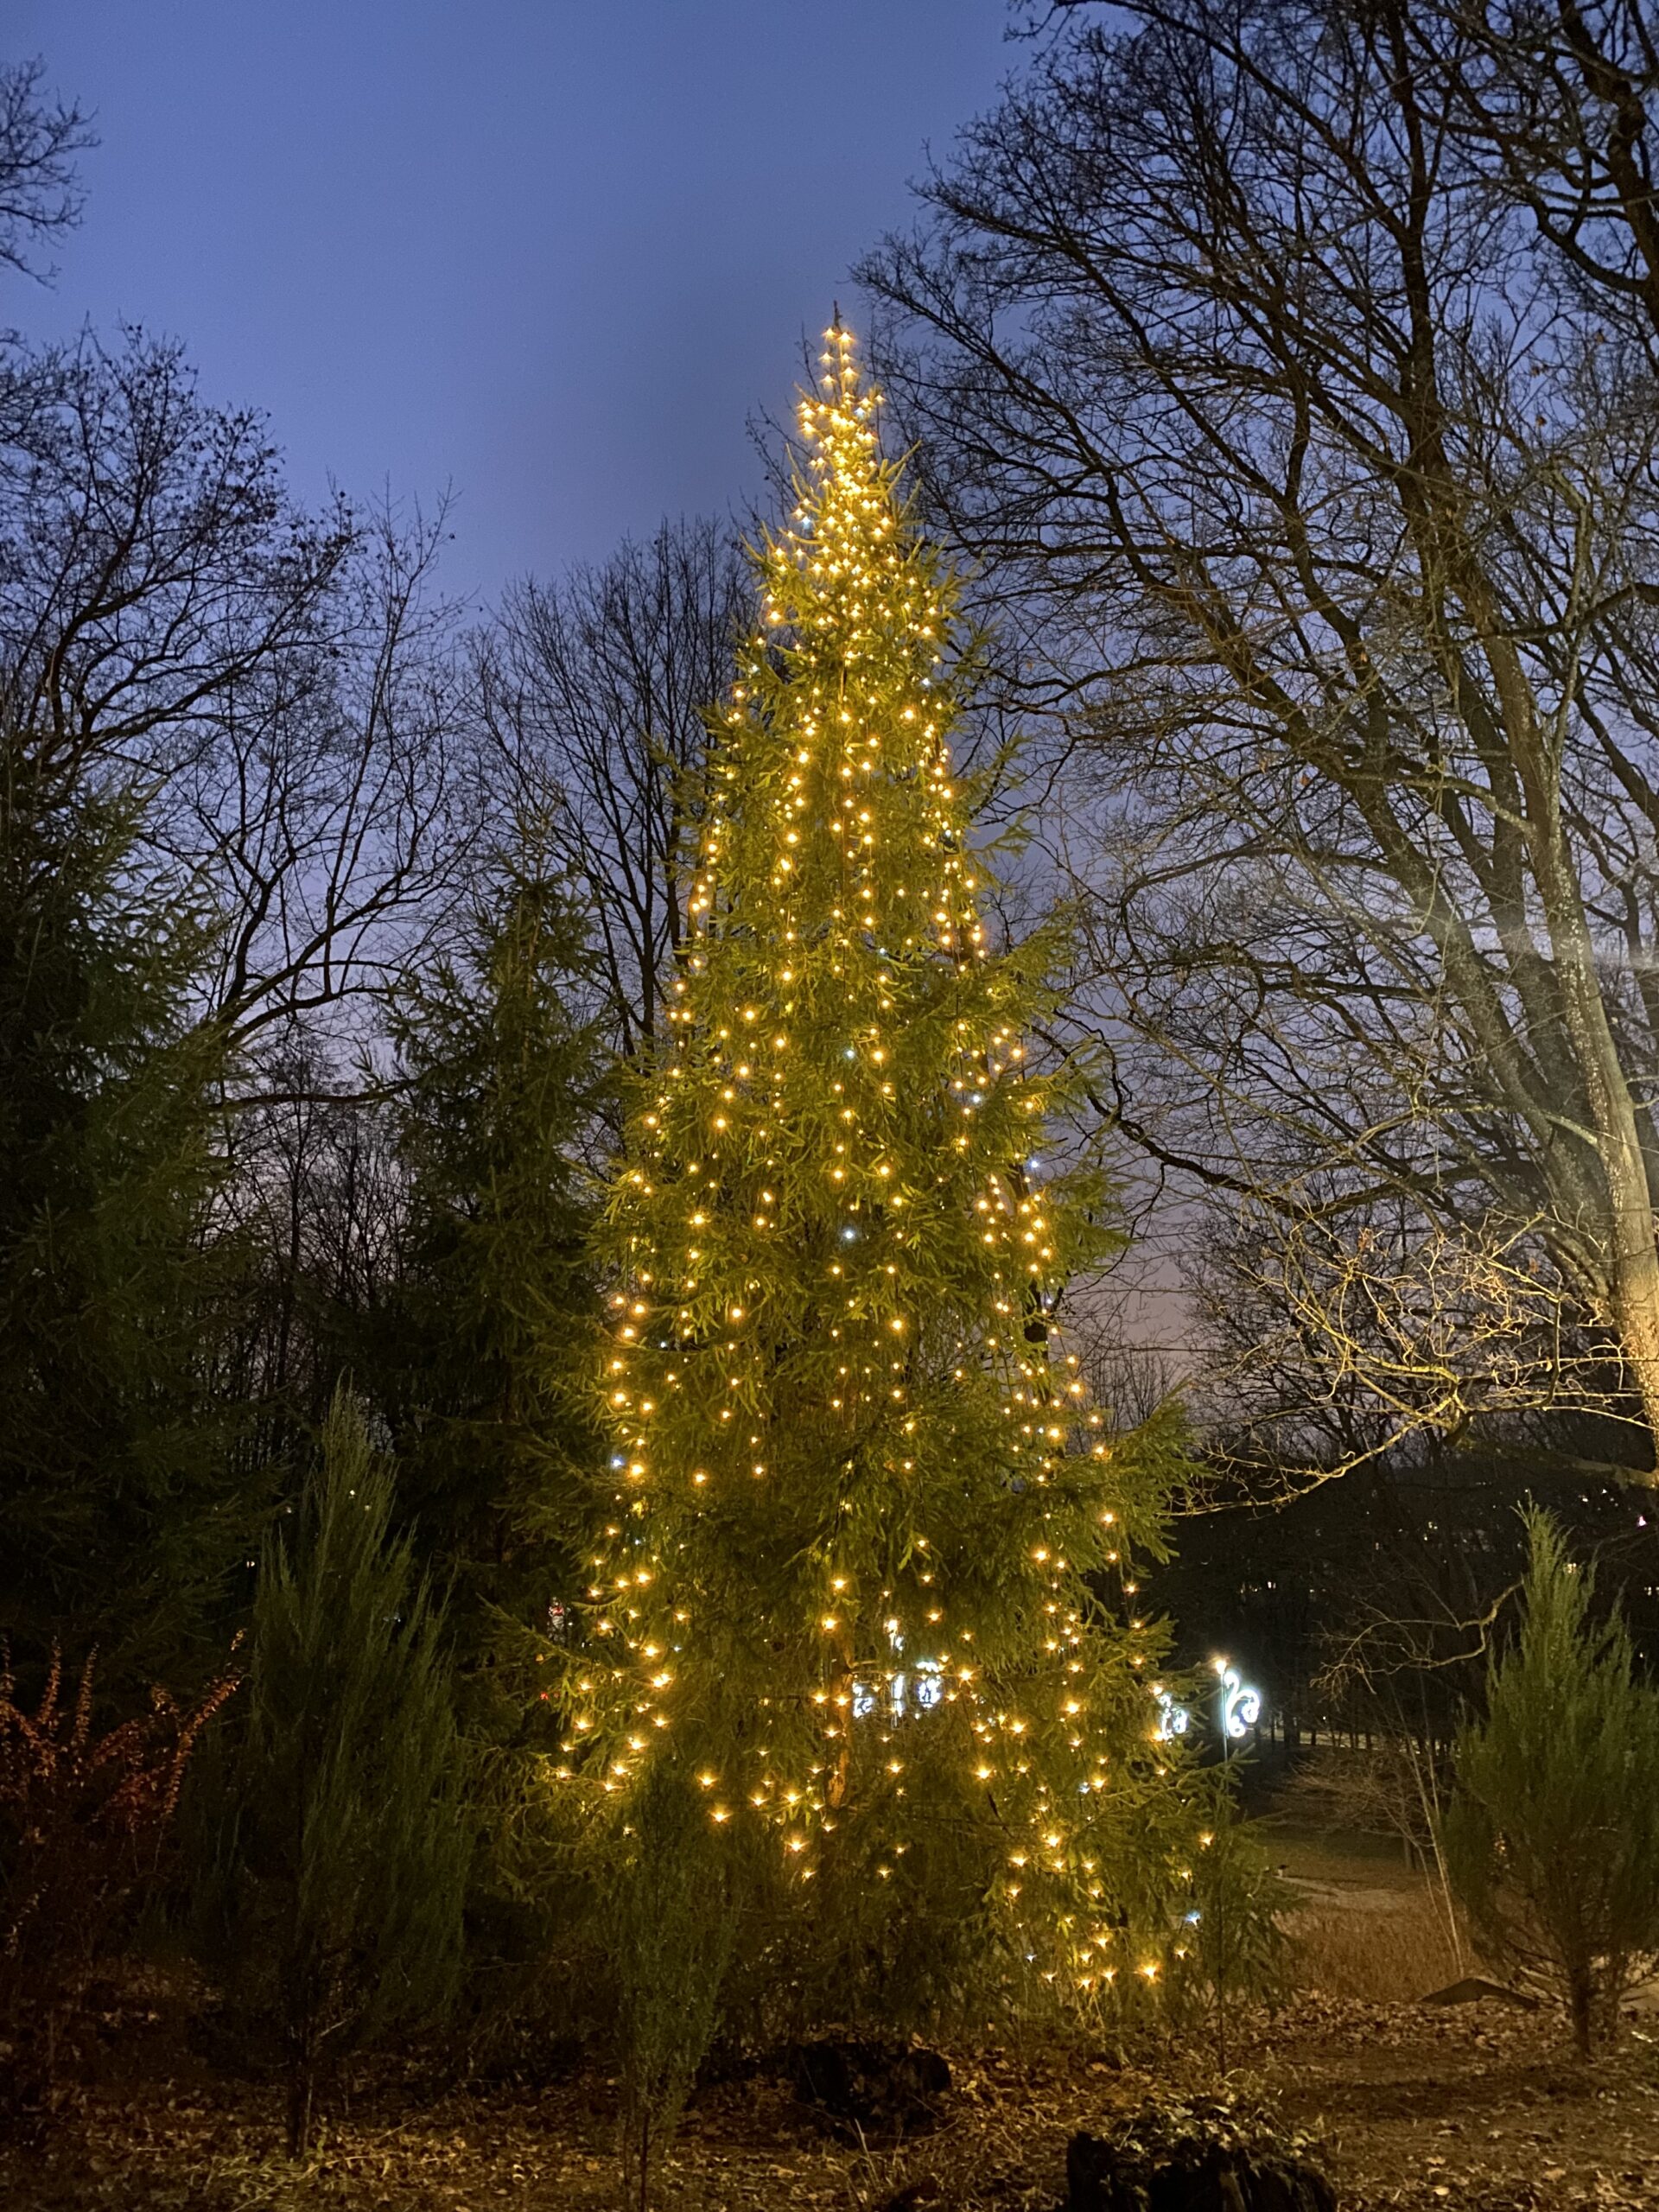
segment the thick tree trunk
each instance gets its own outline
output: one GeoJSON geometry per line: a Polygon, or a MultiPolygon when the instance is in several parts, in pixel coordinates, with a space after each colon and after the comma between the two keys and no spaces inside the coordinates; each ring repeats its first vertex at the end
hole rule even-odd
{"type": "Polygon", "coordinates": [[[1606,1266],[1613,1306],[1611,1319],[1618,1333],[1629,1374],[1643,1407],[1649,1442],[1649,1481],[1659,1481],[1659,1250],[1651,1190],[1637,1111],[1605,1004],[1580,885],[1557,850],[1539,871],[1574,1046],[1594,1120],[1598,1153],[1606,1188],[1606,1266]]]}
{"type": "Polygon", "coordinates": [[[1618,1336],[1630,1379],[1643,1404],[1649,1439],[1650,1482],[1659,1469],[1659,1260],[1652,1192],[1637,1109],[1603,993],[1601,965],[1586,902],[1583,874],[1563,817],[1562,770],[1548,715],[1536,696],[1512,639],[1501,626],[1497,600],[1471,550],[1459,581],[1486,633],[1484,642],[1533,835],[1535,872],[1571,1042],[1589,1105],[1605,1189],[1605,1263],[1613,1309],[1609,1317],[1618,1336]]]}
{"type": "Polygon", "coordinates": [[[1653,1214],[1648,1194],[1644,1164],[1637,1149],[1616,1136],[1602,1144],[1604,1162],[1607,1165],[1613,1224],[1613,1262],[1618,1307],[1617,1320],[1624,1355],[1642,1399],[1649,1432],[1651,1461],[1648,1481],[1659,1483],[1659,1251],[1656,1250],[1653,1214]]]}

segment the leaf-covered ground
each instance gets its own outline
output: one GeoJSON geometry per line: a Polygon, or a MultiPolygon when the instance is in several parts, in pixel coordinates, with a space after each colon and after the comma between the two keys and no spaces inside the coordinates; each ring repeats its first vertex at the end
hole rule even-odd
{"type": "MultiPolygon", "coordinates": [[[[501,2206],[575,2212],[616,2203],[610,2094],[603,2078],[581,2075],[534,2092],[508,2089],[421,2100],[385,2088],[331,2119],[322,2148],[302,2168],[280,2156],[280,2103],[273,2088],[226,2079],[188,2055],[163,2017],[111,2012],[101,2079],[45,2157],[0,2151],[0,2203],[10,2212],[140,2212],[365,2211],[420,2212],[501,2206]]],[[[1583,2069],[1565,2055],[1559,2020],[1497,2008],[1363,2003],[1305,1996],[1273,2017],[1237,2024],[1234,2087],[1276,2098],[1287,2123],[1323,2137],[1344,2204],[1423,2212],[1659,2205],[1659,2044],[1637,2026],[1618,2057],[1583,2069]]],[[[1052,2212],[1063,2197],[1064,2144],[1074,2127],[1100,2125],[1153,2094],[1173,2099],[1216,2088],[1214,2056],[1197,2050],[1139,2069],[1116,2068],[1082,2052],[953,2053],[955,2082],[938,2131],[900,2149],[861,2149],[833,2139],[780,2081],[761,2075],[708,2088],[694,2103],[664,2180],[663,2202],[691,2212],[784,2212],[790,2207],[921,2207],[1052,2212]]]]}

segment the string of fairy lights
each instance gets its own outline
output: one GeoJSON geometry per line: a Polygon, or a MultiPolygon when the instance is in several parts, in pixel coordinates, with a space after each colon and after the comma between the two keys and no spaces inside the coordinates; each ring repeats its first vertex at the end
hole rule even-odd
{"type": "Polygon", "coordinates": [[[849,333],[827,332],[821,391],[803,395],[795,512],[758,551],[760,619],[711,728],[691,927],[649,1096],[633,1118],[605,1223],[618,1274],[603,1390],[615,1497],[588,1565],[586,1638],[563,1690],[568,1738],[557,1779],[624,1802],[655,1758],[685,1760],[719,1829],[758,1823],[801,1882],[815,1880],[838,1829],[877,1834],[873,1873],[899,1881],[917,1828],[950,1791],[1001,1854],[1003,1902],[1059,1934],[1047,1970],[1089,1990],[1126,1969],[1157,1978],[1162,1955],[1125,1961],[1096,1808],[1127,1790],[1168,1827],[1172,1882],[1196,1843],[1164,1782],[1176,1757],[1147,1678],[1158,1647],[1140,1618],[1106,1623],[1090,1580],[1128,1566],[1144,1509],[1048,1312],[1055,1293],[1103,1248],[1090,1176],[1034,1156],[1065,1096],[1065,1073],[1032,1065],[1021,1039],[1050,1002],[1040,950],[994,951],[982,914],[990,880],[971,840],[973,793],[951,763],[953,582],[907,521],[849,333]]]}

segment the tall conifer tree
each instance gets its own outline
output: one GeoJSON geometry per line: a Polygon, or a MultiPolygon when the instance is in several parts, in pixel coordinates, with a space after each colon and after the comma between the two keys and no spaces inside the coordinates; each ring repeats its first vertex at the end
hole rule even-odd
{"type": "Polygon", "coordinates": [[[159,1674],[181,1683],[223,1645],[208,1630],[234,1562],[245,1554],[265,1503],[229,1477],[235,1410],[215,1394],[213,1368],[234,1283],[235,1244],[213,1217],[224,1156],[217,1136],[218,1094],[231,1062],[223,1033],[199,1019],[198,992],[212,958],[217,919],[191,885],[147,879],[134,856],[142,810],[132,795],[81,793],[44,770],[16,733],[0,728],[0,1622],[27,1660],[40,1661],[53,1644],[100,1649],[102,1681],[120,1694],[159,1674]]]}
{"type": "Polygon", "coordinates": [[[403,1083],[395,1125],[410,1186],[403,1279],[386,1306],[367,1367],[391,1424],[400,1464],[399,1499],[423,1563],[448,1581],[451,1629],[470,1674],[518,1649],[505,1624],[545,1615],[550,1583],[568,1605],[579,1556],[580,1500],[600,1452],[585,1399],[599,1307],[588,1255],[592,1188],[580,1156],[608,1093],[596,1021],[575,1006],[593,982],[584,915],[549,855],[543,825],[526,821],[481,893],[461,942],[431,971],[410,979],[392,1010],[392,1036],[403,1083]]]}
{"type": "Polygon", "coordinates": [[[997,950],[983,914],[993,882],[948,741],[963,705],[954,582],[909,519],[845,330],[828,333],[822,394],[804,395],[796,512],[756,554],[762,613],[728,706],[710,715],[702,860],[668,1041],[650,1076],[609,1199],[606,1230],[619,1284],[604,1389],[614,1484],[589,1563],[590,1637],[568,1681],[564,1784],[621,1812],[666,1764],[740,1855],[747,1844],[827,1906],[874,1898],[897,1976],[948,1928],[976,1927],[994,1955],[1088,1991],[1163,1977],[1182,1942],[1198,1805],[1156,1726],[1156,1635],[1134,1612],[1123,1570],[1135,1548],[1154,1548],[1178,1443],[1168,1427],[1113,1437],[1046,1317],[1066,1280],[1107,1249],[1097,1177],[1034,1155],[1073,1097],[1072,1077],[1030,1059],[1025,1039],[1055,1007],[1059,934],[997,950]]]}

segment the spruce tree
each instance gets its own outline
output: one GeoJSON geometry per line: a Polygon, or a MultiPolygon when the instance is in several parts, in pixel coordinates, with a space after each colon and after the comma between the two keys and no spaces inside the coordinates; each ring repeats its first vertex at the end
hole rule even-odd
{"type": "Polygon", "coordinates": [[[588,1244],[595,1185],[584,1158],[608,1098],[608,1060],[600,1047],[586,915],[551,855],[545,823],[527,818],[479,888],[465,926],[439,962],[407,982],[392,1011],[398,1092],[392,1121],[408,1193],[397,1285],[373,1319],[358,1373],[387,1413],[399,1461],[399,1510],[420,1560],[447,1590],[446,1630],[457,1666],[458,1711],[474,1758],[478,1843],[467,1919],[474,2039],[513,2034],[557,1999],[544,1967],[585,1901],[547,1872],[563,1843],[538,1760],[558,1738],[543,1654],[580,1589],[582,1511],[601,1452],[587,1390],[599,1338],[599,1305],[588,1244]]]}
{"type": "Polygon", "coordinates": [[[762,615],[727,706],[710,714],[702,860],[666,1043],[649,1072],[603,1217],[602,1243],[617,1275],[602,1395],[613,1470],[588,1563],[588,1640],[565,1686],[564,1789],[627,1827],[640,1790],[672,1775],[740,1861],[755,1863],[801,1905],[794,1948],[822,1942],[832,1989],[890,2005],[961,1987],[970,1965],[1096,1999],[1182,1975],[1200,1799],[1159,1732],[1148,1680],[1161,1644],[1133,1605],[1132,1555],[1161,1547],[1160,1513],[1180,1450],[1169,1424],[1111,1434],[1056,1330],[1054,1301],[1109,1245],[1097,1174],[1044,1147],[1076,1099],[1076,1079],[1027,1042],[1056,1007],[1063,933],[999,949],[986,915],[995,884],[975,811],[981,789],[953,766],[949,742],[968,696],[955,582],[908,515],[846,331],[830,332],[823,393],[804,395],[794,515],[755,554],[762,615]]]}
{"type": "Polygon", "coordinates": [[[215,1399],[212,1370],[233,1253],[213,1217],[224,1165],[217,1121],[229,1054],[223,1036],[200,1019],[200,984],[212,960],[219,918],[192,885],[148,880],[134,859],[142,807],[134,796],[65,785],[15,734],[0,734],[0,1498],[9,1539],[0,1551],[0,1621],[22,1654],[98,1644],[105,1681],[130,1688],[155,1673],[176,1682],[201,1656],[202,1631],[258,1521],[257,1502],[236,1496],[226,1475],[233,1410],[215,1399]]]}
{"type": "Polygon", "coordinates": [[[1450,1872],[1484,1949],[1495,1961],[1563,2000],[1580,2054],[1617,2037],[1624,1991],[1659,1970],[1659,1832],[1653,1809],[1659,1795],[1659,1694],[1638,1675],[1629,1633],[1620,1616],[1595,1617],[1593,1576],[1570,1559],[1558,1522],[1535,1508],[1526,1514],[1530,1550],[1517,1635],[1489,1670],[1485,1713],[1460,1730],[1455,1753],[1456,1784],[1445,1836],[1450,1872]]]}
{"type": "Polygon", "coordinates": [[[477,1674],[518,1649],[512,1624],[545,1632],[547,1607],[576,1594],[582,1497],[600,1450],[586,1396],[600,1312],[588,1247],[594,1196],[582,1154],[605,1099],[607,1072],[594,1020],[581,1001],[594,998],[585,918],[538,825],[527,823],[480,893],[461,942],[427,974],[410,980],[392,1011],[400,1087],[395,1117],[399,1153],[410,1180],[399,1286],[384,1313],[372,1368],[393,1428],[400,1464],[400,1501],[423,1560],[448,1584],[451,1626],[465,1663],[477,1674]]]}
{"type": "Polygon", "coordinates": [[[317,2088],[349,2058],[397,2031],[410,2031],[442,2016],[458,1979],[470,1843],[465,1815],[465,1771],[440,1611],[394,1522],[391,1469],[372,1448],[359,1412],[342,1389],[331,1408],[292,1537],[272,1539],[260,1565],[238,1745],[221,1792],[216,1864],[198,1891],[203,1947],[224,1979],[231,2024],[254,2044],[274,2035],[288,2086],[288,2148],[296,2156],[308,2145],[317,2088]]]}

